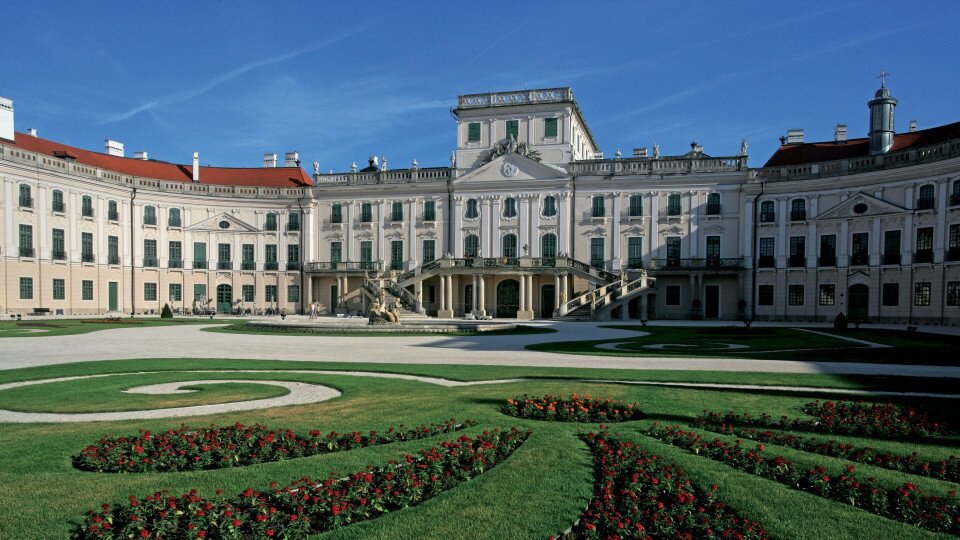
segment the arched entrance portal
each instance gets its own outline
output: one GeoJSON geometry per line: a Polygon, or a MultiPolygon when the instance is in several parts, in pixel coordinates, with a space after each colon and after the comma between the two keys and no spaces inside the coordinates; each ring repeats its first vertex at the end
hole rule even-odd
{"type": "Polygon", "coordinates": [[[848,321],[853,322],[861,322],[866,321],[868,317],[869,299],[869,287],[864,284],[856,284],[849,287],[848,294],[848,321]]]}
{"type": "Polygon", "coordinates": [[[217,310],[218,313],[230,313],[232,310],[232,305],[233,301],[232,296],[232,289],[231,285],[226,284],[222,284],[217,286],[216,292],[217,310]]]}
{"type": "Polygon", "coordinates": [[[501,318],[516,318],[519,307],[519,301],[520,297],[519,290],[519,281],[511,279],[507,279],[498,283],[496,290],[496,317],[501,318]]]}

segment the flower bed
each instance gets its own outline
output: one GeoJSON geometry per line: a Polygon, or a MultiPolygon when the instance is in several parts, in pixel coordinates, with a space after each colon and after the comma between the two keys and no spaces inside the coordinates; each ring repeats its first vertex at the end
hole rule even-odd
{"type": "Polygon", "coordinates": [[[923,460],[916,452],[906,455],[884,452],[868,447],[861,447],[833,440],[825,440],[814,437],[805,437],[789,434],[745,428],[739,428],[729,425],[723,425],[712,429],[723,433],[751,439],[761,442],[791,447],[799,450],[876,466],[902,472],[954,482],[960,482],[960,459],[953,455],[944,460],[934,461],[923,460]]]}
{"type": "Polygon", "coordinates": [[[571,394],[568,398],[561,396],[545,395],[541,397],[524,395],[514,399],[507,399],[506,404],[500,407],[500,411],[505,414],[521,418],[567,422],[616,422],[641,419],[643,414],[636,403],[630,404],[610,398],[594,398],[588,395],[571,394]]]}
{"type": "Polygon", "coordinates": [[[910,407],[902,408],[893,404],[870,404],[859,402],[823,402],[815,401],[805,405],[801,410],[817,419],[781,417],[777,420],[765,413],[755,417],[747,413],[737,414],[732,412],[722,413],[706,411],[695,420],[695,425],[717,425],[730,424],[832,433],[840,433],[897,438],[912,438],[945,436],[949,434],[944,424],[932,421],[926,412],[910,407]]]}
{"type": "Polygon", "coordinates": [[[459,423],[453,418],[441,424],[422,425],[414,428],[392,427],[383,433],[372,431],[368,434],[357,432],[341,434],[334,431],[324,435],[318,430],[311,431],[306,435],[299,435],[290,430],[272,430],[261,424],[250,426],[240,424],[194,429],[185,425],[178,429],[155,434],[145,430],[135,437],[105,438],[85,448],[73,458],[74,466],[80,469],[99,472],[161,472],[226,468],[302,457],[363,447],[424,438],[456,431],[477,425],[477,421],[469,420],[459,423]]]}
{"type": "Polygon", "coordinates": [[[602,433],[585,435],[584,439],[592,452],[595,466],[596,483],[593,498],[575,526],[560,538],[566,539],[659,538],[699,538],[762,539],[768,537],[760,524],[740,517],[716,498],[717,485],[704,489],[691,482],[680,468],[638,448],[634,442],[602,433]]]}
{"type": "Polygon", "coordinates": [[[304,478],[279,489],[273,482],[269,491],[259,492],[250,489],[231,497],[225,497],[219,489],[215,497],[203,498],[194,490],[177,497],[159,491],[142,499],[131,496],[127,503],[115,506],[104,504],[100,510],[91,510],[71,535],[74,540],[135,538],[158,539],[299,538],[376,517],[388,512],[415,505],[486,471],[504,460],[525,441],[531,431],[513,429],[486,431],[474,438],[463,435],[454,441],[443,443],[378,468],[368,467],[345,478],[332,477],[319,483],[304,478]]]}
{"type": "Polygon", "coordinates": [[[882,488],[874,478],[861,479],[854,476],[854,466],[847,464],[845,472],[839,475],[829,475],[825,467],[819,465],[806,469],[784,457],[764,455],[765,448],[762,443],[751,449],[744,449],[740,441],[729,443],[716,439],[708,442],[701,435],[683,430],[678,427],[654,425],[644,433],[667,443],[743,471],[784,484],[789,487],[842,503],[849,504],[879,515],[937,532],[944,532],[955,535],[960,534],[960,508],[954,491],[946,498],[927,495],[910,482],[895,489],[882,488]]]}

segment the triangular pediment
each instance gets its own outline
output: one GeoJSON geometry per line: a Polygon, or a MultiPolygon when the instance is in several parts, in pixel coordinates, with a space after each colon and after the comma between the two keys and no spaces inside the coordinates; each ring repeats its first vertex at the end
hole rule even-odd
{"type": "Polygon", "coordinates": [[[858,192],[850,197],[846,200],[819,214],[815,220],[847,219],[850,218],[879,216],[897,214],[908,211],[905,208],[888,202],[862,192],[858,192]]]}
{"type": "Polygon", "coordinates": [[[259,232],[258,228],[243,221],[227,213],[220,213],[185,228],[190,231],[214,231],[222,233],[244,233],[259,232]]]}
{"type": "Polygon", "coordinates": [[[542,163],[533,159],[517,154],[507,154],[496,158],[489,162],[457,178],[453,183],[458,184],[483,183],[487,182],[508,181],[514,182],[523,181],[553,179],[564,179],[569,176],[563,169],[542,163]]]}

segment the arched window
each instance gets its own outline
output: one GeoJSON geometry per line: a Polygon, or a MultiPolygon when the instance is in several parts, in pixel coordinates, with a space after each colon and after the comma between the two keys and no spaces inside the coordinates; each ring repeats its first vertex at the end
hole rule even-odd
{"type": "Polygon", "coordinates": [[[634,217],[643,216],[642,203],[642,195],[635,194],[630,196],[629,201],[629,216],[634,217]]]}
{"type": "Polygon", "coordinates": [[[143,207],[143,225],[156,225],[156,208],[151,205],[147,205],[143,207]]]}
{"type": "Polygon", "coordinates": [[[475,198],[471,198],[466,201],[466,205],[465,218],[470,219],[475,219],[479,217],[478,202],[475,198]]]}
{"type": "Polygon", "coordinates": [[[360,221],[363,223],[368,223],[372,222],[372,206],[370,202],[365,202],[361,204],[361,212],[360,221]]]}
{"type": "Polygon", "coordinates": [[[791,200],[791,208],[790,217],[791,221],[801,221],[806,220],[806,212],[805,199],[798,199],[800,198],[791,200]]]}
{"type": "Polygon", "coordinates": [[[171,208],[168,213],[168,226],[173,227],[182,227],[181,212],[179,208],[171,208]]]}
{"type": "Polygon", "coordinates": [[[761,202],[760,208],[760,222],[766,223],[767,222],[775,222],[775,205],[773,201],[768,200],[761,202]]]}
{"type": "Polygon", "coordinates": [[[556,198],[553,196],[546,196],[543,202],[542,215],[545,217],[553,217],[557,215],[557,211],[556,198]]]}
{"type": "Polygon", "coordinates": [[[552,233],[547,233],[541,236],[541,257],[546,258],[555,258],[557,255],[557,236],[552,233]]]}
{"type": "Polygon", "coordinates": [[[605,217],[605,203],[603,195],[596,195],[592,197],[592,217],[605,217]]]}
{"type": "Polygon", "coordinates": [[[504,201],[503,217],[508,218],[513,218],[517,216],[517,212],[516,199],[512,197],[507,197],[504,201]]]}
{"type": "Polygon", "coordinates": [[[507,234],[502,237],[502,256],[509,258],[517,258],[517,236],[514,234],[507,234]]]}
{"type": "Polygon", "coordinates": [[[669,194],[667,202],[667,214],[670,216],[679,216],[681,213],[681,196],[678,194],[669,194]]]}
{"type": "Polygon", "coordinates": [[[31,186],[26,184],[19,184],[19,207],[32,207],[33,202],[32,197],[32,193],[31,186]]]}
{"type": "Polygon", "coordinates": [[[394,201],[391,206],[391,220],[395,222],[403,221],[403,207],[402,202],[398,201],[394,201]]]}
{"type": "Polygon", "coordinates": [[[88,195],[83,195],[81,198],[81,209],[82,217],[93,217],[94,211],[92,201],[92,197],[88,195]]]}
{"type": "Polygon", "coordinates": [[[935,187],[931,184],[923,185],[919,190],[917,205],[917,209],[921,210],[932,209],[934,208],[935,198],[935,187]]]}
{"type": "Polygon", "coordinates": [[[119,216],[118,205],[117,201],[113,200],[108,200],[108,220],[113,221],[119,221],[119,216]]]}
{"type": "Polygon", "coordinates": [[[52,190],[52,211],[55,212],[61,213],[65,212],[65,206],[64,202],[63,193],[61,190],[52,190]]]}
{"type": "Polygon", "coordinates": [[[276,231],[278,228],[278,214],[274,212],[268,212],[265,217],[265,230],[270,231],[276,231]]]}
{"type": "Polygon", "coordinates": [[[709,193],[707,201],[707,215],[719,215],[721,212],[720,193],[709,193]]]}
{"type": "Polygon", "coordinates": [[[466,236],[464,240],[464,257],[477,257],[479,254],[479,236],[472,234],[466,236]]]}

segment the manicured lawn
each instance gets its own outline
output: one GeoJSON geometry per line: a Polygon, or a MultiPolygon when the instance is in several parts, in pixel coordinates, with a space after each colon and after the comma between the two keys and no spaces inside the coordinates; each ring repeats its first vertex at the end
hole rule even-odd
{"type": "Polygon", "coordinates": [[[511,329],[480,331],[465,330],[433,333],[415,331],[379,332],[375,330],[351,331],[334,328],[315,331],[295,328],[271,327],[251,327],[242,321],[227,325],[205,328],[201,330],[209,332],[253,334],[277,334],[287,336],[353,336],[358,337],[385,336],[389,337],[442,335],[449,336],[493,336],[543,334],[556,333],[557,330],[547,327],[519,325],[511,329]]]}
{"type": "MultiPolygon", "coordinates": [[[[0,321],[0,338],[7,337],[39,337],[82,334],[100,330],[120,328],[138,328],[156,326],[167,326],[183,324],[211,324],[211,318],[178,318],[170,319],[148,318],[131,318],[127,317],[115,322],[105,319],[98,318],[84,319],[68,319],[42,318],[24,319],[20,321],[0,321]]],[[[234,321],[231,319],[214,319],[213,322],[226,324],[234,321]]]]}
{"type": "MultiPolygon", "coordinates": [[[[175,473],[107,474],[78,471],[71,466],[71,455],[105,435],[137,434],[138,429],[162,430],[186,423],[196,426],[262,422],[274,428],[347,432],[381,430],[398,424],[417,425],[454,418],[479,420],[480,424],[463,432],[470,435],[496,427],[523,426],[535,430],[530,439],[503,463],[469,481],[420,504],[376,519],[325,533],[321,538],[544,538],[567,529],[587,505],[593,489],[593,463],[578,433],[597,429],[596,425],[526,420],[503,415],[496,410],[505,399],[522,395],[581,393],[638,402],[647,419],[614,424],[612,428],[681,465],[701,485],[719,484],[718,496],[744,517],[761,521],[773,538],[929,538],[932,533],[782,486],[674,448],[638,433],[649,421],[686,424],[705,409],[797,416],[809,397],[755,391],[745,392],[592,383],[570,380],[575,377],[633,380],[714,381],[844,387],[901,386],[905,380],[874,380],[822,375],[794,375],[440,366],[178,359],[94,362],[2,371],[0,382],[86,374],[123,373],[127,374],[0,391],[0,407],[69,412],[170,406],[168,400],[192,399],[191,404],[260,398],[279,390],[266,386],[241,384],[203,385],[201,393],[170,396],[133,396],[120,393],[126,387],[180,380],[231,379],[310,381],[339,389],[344,395],[331,401],[256,411],[164,420],[53,424],[0,424],[0,538],[65,538],[86,509],[105,503],[124,504],[130,495],[143,496],[164,488],[178,494],[195,487],[206,497],[218,489],[237,494],[248,487],[265,490],[272,480],[284,484],[306,475],[318,480],[362,470],[367,464],[379,465],[435,443],[456,439],[457,434],[235,468],[175,473]],[[175,373],[179,371],[210,369],[362,370],[412,373],[465,381],[519,377],[548,377],[552,379],[447,388],[422,382],[321,373],[175,373]]],[[[857,437],[832,437],[860,444],[873,444],[894,451],[916,451],[933,460],[957,452],[957,437],[914,444],[857,437]]],[[[857,469],[878,477],[886,486],[912,480],[938,494],[957,487],[952,484],[857,464],[857,469]]],[[[958,423],[956,403],[927,400],[922,403],[936,416],[958,423]]],[[[829,462],[831,468],[842,468],[843,462],[786,448],[781,451],[799,463],[829,462]]]]}

